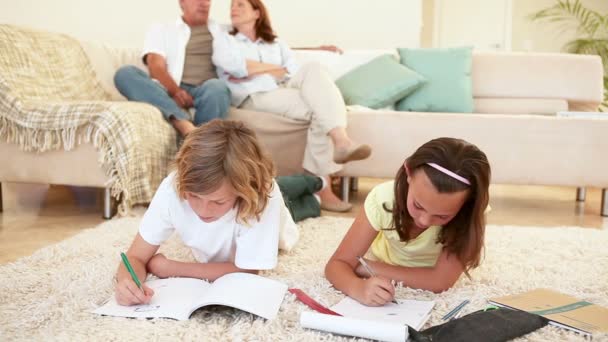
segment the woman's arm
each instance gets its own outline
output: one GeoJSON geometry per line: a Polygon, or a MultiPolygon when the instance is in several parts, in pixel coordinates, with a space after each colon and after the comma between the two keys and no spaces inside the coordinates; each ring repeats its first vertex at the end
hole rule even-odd
{"type": "Polygon", "coordinates": [[[168,259],[163,254],[155,254],[148,264],[148,270],[160,278],[177,277],[186,277],[204,279],[212,281],[228,273],[243,272],[257,274],[259,270],[252,270],[240,269],[233,263],[228,262],[220,263],[181,262],[168,259]]]}
{"type": "Polygon", "coordinates": [[[335,53],[339,54],[343,54],[344,52],[342,49],[337,46],[333,45],[320,45],[322,46],[314,47],[302,47],[294,48],[294,50],[313,50],[326,51],[335,53]]]}
{"type": "MultiPolygon", "coordinates": [[[[462,264],[458,258],[444,249],[439,256],[437,262],[434,267],[411,267],[395,266],[376,261],[367,261],[377,274],[396,281],[402,282],[404,286],[431,291],[437,293],[442,292],[452,287],[459,278],[464,269],[462,264]]],[[[364,270],[360,269],[356,272],[364,272],[364,270]]]]}
{"type": "Polygon", "coordinates": [[[118,303],[122,305],[130,305],[148,303],[153,295],[153,290],[143,284],[147,276],[146,265],[160,247],[147,243],[138,232],[126,254],[133,269],[142,284],[142,289],[138,288],[124,264],[120,262],[116,275],[117,284],[116,285],[116,298],[118,303]]]}
{"type": "Polygon", "coordinates": [[[361,210],[337,249],[326,265],[325,274],[328,280],[333,284],[335,288],[358,301],[366,305],[373,306],[381,306],[392,300],[394,295],[394,288],[389,279],[382,276],[373,277],[368,279],[364,279],[360,278],[354,273],[358,263],[356,256],[362,256],[366,253],[374,239],[378,233],[371,225],[368,220],[364,210],[361,210]]]}

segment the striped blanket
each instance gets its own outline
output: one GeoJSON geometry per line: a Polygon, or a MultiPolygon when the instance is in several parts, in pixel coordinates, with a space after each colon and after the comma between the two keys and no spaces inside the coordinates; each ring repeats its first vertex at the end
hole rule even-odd
{"type": "Polygon", "coordinates": [[[127,214],[132,205],[149,202],[158,186],[167,173],[169,165],[177,149],[175,130],[164,119],[158,110],[147,104],[122,101],[112,101],[110,96],[101,86],[88,58],[78,41],[65,35],[30,30],[8,25],[0,25],[0,111],[0,139],[7,142],[17,144],[25,151],[39,152],[51,150],[71,150],[80,143],[92,143],[98,151],[100,166],[109,178],[112,196],[120,200],[118,210],[121,215],[127,214]]]}

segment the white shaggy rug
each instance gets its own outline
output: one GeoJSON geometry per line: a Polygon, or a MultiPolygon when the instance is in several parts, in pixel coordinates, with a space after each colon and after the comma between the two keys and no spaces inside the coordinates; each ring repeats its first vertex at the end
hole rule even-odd
{"type": "MultiPolygon", "coordinates": [[[[166,319],[144,320],[97,316],[89,312],[113,293],[112,276],[120,260],[119,252],[126,250],[137,230],[140,218],[122,218],[107,222],[56,245],[45,248],[30,256],[0,267],[0,341],[25,340],[43,341],[54,340],[84,341],[89,340],[184,340],[213,341],[346,340],[346,338],[300,328],[298,321],[300,311],[309,310],[288,292],[276,320],[268,321],[237,310],[217,307],[199,310],[187,322],[166,319]]],[[[548,287],[608,307],[608,231],[576,228],[548,228],[491,226],[487,228],[486,256],[482,266],[473,272],[473,279],[462,278],[451,290],[438,295],[429,292],[397,288],[398,298],[433,299],[437,304],[426,327],[441,323],[441,317],[463,299],[472,299],[465,313],[484,308],[488,297],[511,294],[538,287],[548,287]]],[[[278,268],[264,275],[286,282],[291,287],[300,288],[324,305],[333,305],[342,298],[323,277],[324,265],[353,220],[344,218],[324,217],[306,221],[300,225],[302,238],[295,250],[280,256],[278,268]]],[[[548,326],[519,339],[527,341],[567,341],[586,340],[581,336],[565,330],[548,326]]],[[[174,239],[161,250],[171,257],[187,260],[192,258],[189,251],[174,239]]],[[[608,340],[608,335],[594,337],[594,341],[608,340]]]]}

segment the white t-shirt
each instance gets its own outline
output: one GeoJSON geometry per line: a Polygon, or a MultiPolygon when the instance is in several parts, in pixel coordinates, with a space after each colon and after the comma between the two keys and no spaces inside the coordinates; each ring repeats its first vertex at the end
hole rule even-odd
{"type": "Polygon", "coordinates": [[[153,245],[159,245],[168,239],[173,232],[177,233],[185,245],[191,248],[194,256],[199,262],[233,262],[238,268],[258,270],[275,268],[277,262],[278,248],[290,250],[298,240],[299,234],[298,229],[285,205],[277,183],[273,181],[273,186],[268,203],[259,220],[250,219],[248,225],[237,222],[237,209],[233,208],[218,220],[210,223],[203,222],[192,209],[186,200],[180,199],[175,187],[175,171],[163,180],[141,222],[139,233],[146,242],[153,245]]]}

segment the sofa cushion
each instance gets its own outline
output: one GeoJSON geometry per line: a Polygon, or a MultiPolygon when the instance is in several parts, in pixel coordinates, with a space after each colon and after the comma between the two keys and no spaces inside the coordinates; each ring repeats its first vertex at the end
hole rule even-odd
{"type": "Polygon", "coordinates": [[[422,76],[408,68],[400,64],[396,59],[389,55],[382,55],[356,68],[338,79],[336,83],[342,94],[347,105],[359,105],[375,109],[381,108],[392,104],[406,96],[419,87],[425,80],[422,76]]]}
{"type": "Polygon", "coordinates": [[[401,59],[401,63],[427,78],[427,82],[416,91],[404,99],[397,103],[397,110],[402,111],[435,112],[457,112],[470,113],[474,109],[471,77],[472,53],[472,47],[464,47],[460,48],[428,49],[398,49],[401,59]]]}

